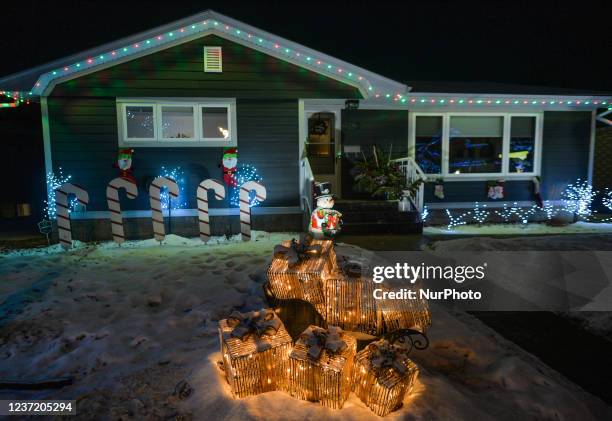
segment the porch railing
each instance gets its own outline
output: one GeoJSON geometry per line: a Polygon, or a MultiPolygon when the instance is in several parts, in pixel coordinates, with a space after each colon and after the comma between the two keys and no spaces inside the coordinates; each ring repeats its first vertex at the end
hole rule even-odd
{"type": "Polygon", "coordinates": [[[307,157],[301,159],[300,166],[300,188],[301,204],[302,210],[306,212],[311,213],[313,209],[313,195],[315,179],[308,159],[307,157]]]}
{"type": "MultiPolygon", "coordinates": [[[[425,181],[427,180],[427,176],[412,157],[405,157],[391,161],[398,164],[400,171],[406,176],[406,185],[410,186],[419,179],[425,181]]],[[[421,183],[413,194],[409,198],[410,201],[415,210],[422,213],[424,205],[424,183],[421,183]]]]}

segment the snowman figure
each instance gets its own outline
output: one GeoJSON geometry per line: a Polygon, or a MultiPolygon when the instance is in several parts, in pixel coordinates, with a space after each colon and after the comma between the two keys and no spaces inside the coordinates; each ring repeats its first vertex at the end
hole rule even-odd
{"type": "Polygon", "coordinates": [[[342,214],[333,208],[335,204],[334,196],[330,192],[329,183],[318,183],[315,187],[317,195],[316,200],[317,208],[312,212],[310,220],[309,233],[316,239],[332,238],[340,232],[341,228],[341,220],[342,214]]]}

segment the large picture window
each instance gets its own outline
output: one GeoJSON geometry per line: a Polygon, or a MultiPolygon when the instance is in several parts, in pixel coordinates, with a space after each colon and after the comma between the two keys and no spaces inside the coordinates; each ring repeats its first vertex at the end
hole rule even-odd
{"type": "Polygon", "coordinates": [[[197,101],[189,101],[145,100],[119,99],[117,103],[117,107],[119,127],[119,146],[147,146],[151,147],[160,146],[237,146],[235,104],[235,100],[227,99],[209,99],[197,101]]]}
{"type": "Polygon", "coordinates": [[[513,114],[501,113],[497,114],[453,113],[411,113],[411,135],[410,140],[416,161],[425,173],[434,176],[441,176],[448,180],[460,179],[516,178],[539,175],[539,149],[541,142],[541,114],[513,114]]]}
{"type": "Polygon", "coordinates": [[[451,116],[450,121],[449,146],[449,173],[456,174],[491,173],[501,173],[502,169],[503,125],[503,117],[475,116],[451,116]]]}

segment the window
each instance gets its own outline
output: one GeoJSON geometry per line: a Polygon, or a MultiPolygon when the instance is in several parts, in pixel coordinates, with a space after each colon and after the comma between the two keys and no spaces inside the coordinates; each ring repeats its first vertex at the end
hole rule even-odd
{"type": "Polygon", "coordinates": [[[229,138],[230,133],[229,128],[230,126],[229,121],[228,108],[224,107],[215,107],[201,106],[200,111],[202,126],[202,137],[205,139],[217,139],[221,140],[229,138]]]}
{"type": "Polygon", "coordinates": [[[442,116],[416,116],[416,122],[415,145],[415,160],[426,174],[441,174],[442,154],[443,119],[442,116]]]}
{"type": "Polygon", "coordinates": [[[149,147],[162,146],[237,146],[235,106],[235,100],[229,99],[210,99],[195,101],[138,100],[138,102],[127,99],[120,99],[117,103],[119,126],[119,146],[145,146],[149,147]]]}
{"type": "Polygon", "coordinates": [[[449,173],[455,174],[478,173],[502,173],[503,121],[503,117],[475,116],[451,116],[450,121],[449,150],[449,173]]]}
{"type": "Polygon", "coordinates": [[[130,106],[125,106],[124,111],[126,126],[126,138],[131,139],[155,139],[155,130],[154,107],[150,105],[128,105],[130,106]]]}
{"type": "Polygon", "coordinates": [[[179,106],[173,105],[169,106],[161,106],[162,134],[162,139],[195,139],[194,106],[179,106]]]}
{"type": "Polygon", "coordinates": [[[508,169],[510,173],[529,173],[534,172],[534,161],[536,142],[536,117],[530,116],[523,116],[521,117],[511,117],[510,151],[508,155],[509,162],[508,169]]]}
{"type": "Polygon", "coordinates": [[[470,179],[470,180],[506,177],[510,178],[531,177],[539,174],[539,149],[541,142],[542,114],[472,113],[411,113],[410,118],[411,131],[410,140],[416,161],[426,174],[442,176],[450,180],[470,179]]]}

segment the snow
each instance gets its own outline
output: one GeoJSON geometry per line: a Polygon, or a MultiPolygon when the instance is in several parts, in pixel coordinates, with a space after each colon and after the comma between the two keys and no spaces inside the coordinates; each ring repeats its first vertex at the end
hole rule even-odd
{"type": "MultiPolygon", "coordinates": [[[[216,323],[235,309],[246,311],[260,308],[265,305],[261,287],[274,245],[298,234],[253,232],[255,241],[243,242],[236,238],[215,240],[216,244],[202,244],[200,240],[169,236],[163,246],[152,240],[126,242],[121,248],[112,243],[80,244],[73,250],[61,253],[53,248],[21,251],[0,255],[0,347],[0,379],[28,380],[72,375],[75,384],[56,391],[18,392],[0,391],[0,398],[77,399],[77,411],[84,418],[169,418],[266,420],[338,419],[349,420],[378,418],[352,394],[344,408],[336,411],[292,398],[281,391],[234,400],[216,362],[221,360],[216,323]]],[[[465,313],[453,313],[432,304],[433,325],[429,333],[431,348],[413,354],[421,371],[417,385],[400,410],[389,415],[388,420],[403,419],[612,419],[612,409],[465,313]]],[[[338,255],[363,255],[364,251],[353,246],[337,246],[338,255]]]]}
{"type": "Polygon", "coordinates": [[[447,226],[430,226],[424,227],[424,234],[429,235],[530,235],[559,234],[612,233],[612,223],[595,223],[581,221],[564,226],[551,226],[543,223],[513,224],[487,224],[483,225],[471,224],[461,225],[448,229],[447,226]]]}

